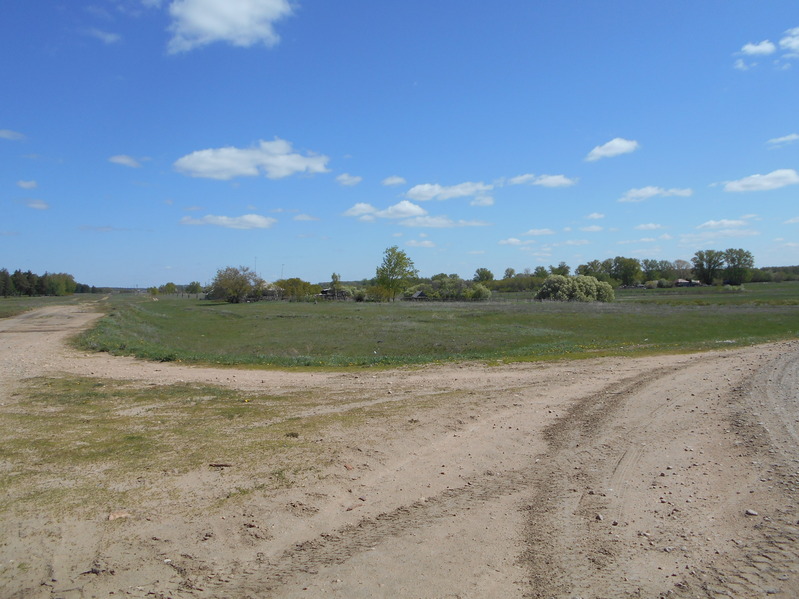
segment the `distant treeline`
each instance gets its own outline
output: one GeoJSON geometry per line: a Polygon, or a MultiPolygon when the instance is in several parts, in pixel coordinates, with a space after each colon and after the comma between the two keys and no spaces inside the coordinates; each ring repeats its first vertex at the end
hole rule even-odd
{"type": "Polygon", "coordinates": [[[0,296],[4,297],[23,296],[64,296],[76,293],[90,293],[101,292],[97,288],[76,282],[71,274],[63,273],[45,273],[41,275],[28,271],[15,270],[12,274],[4,267],[0,272],[0,296]]]}

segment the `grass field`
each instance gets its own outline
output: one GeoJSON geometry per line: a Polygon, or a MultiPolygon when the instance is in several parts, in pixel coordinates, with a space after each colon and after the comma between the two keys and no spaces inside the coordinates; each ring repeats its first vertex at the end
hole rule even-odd
{"type": "Polygon", "coordinates": [[[198,300],[162,298],[158,303],[142,297],[118,296],[111,301],[109,315],[76,341],[81,348],[158,360],[272,366],[328,367],[405,364],[467,359],[488,360],[533,360],[700,350],[794,338],[799,334],[799,283],[752,285],[742,291],[708,288],[620,291],[614,304],[592,304],[516,301],[477,303],[399,303],[392,304],[340,302],[300,303],[266,302],[247,304],[229,304],[198,300]]]}

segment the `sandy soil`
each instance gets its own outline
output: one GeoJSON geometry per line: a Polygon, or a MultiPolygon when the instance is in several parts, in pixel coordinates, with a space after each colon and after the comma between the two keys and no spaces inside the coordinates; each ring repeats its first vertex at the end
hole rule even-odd
{"type": "Polygon", "coordinates": [[[13,598],[164,597],[182,598],[311,597],[493,598],[730,597],[799,597],[799,534],[797,504],[799,485],[799,341],[691,355],[494,366],[461,364],[368,373],[308,373],[198,368],[79,353],[64,346],[64,340],[99,317],[88,306],[41,309],[0,323],[0,420],[27,376],[71,374],[160,383],[195,381],[279,393],[310,389],[353,398],[321,409],[344,411],[383,401],[411,407],[424,396],[448,397],[419,413],[410,432],[391,419],[370,423],[347,442],[345,454],[305,483],[214,511],[198,514],[186,489],[220,489],[227,483],[222,472],[198,472],[175,481],[176,499],[162,509],[140,512],[132,505],[124,518],[111,521],[107,512],[90,519],[63,517],[0,522],[0,596],[13,598]],[[23,559],[30,566],[22,573],[12,565],[23,559]]]}

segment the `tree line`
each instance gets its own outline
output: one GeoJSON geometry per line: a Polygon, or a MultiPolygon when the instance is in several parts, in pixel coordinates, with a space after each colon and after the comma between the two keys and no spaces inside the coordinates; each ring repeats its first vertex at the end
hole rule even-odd
{"type": "Polygon", "coordinates": [[[3,267],[0,271],[0,296],[4,297],[25,296],[64,296],[76,293],[86,293],[97,292],[96,288],[85,284],[77,283],[72,274],[62,273],[52,273],[46,272],[41,275],[28,271],[18,269],[11,273],[3,267]]]}
{"type": "MultiPolygon", "coordinates": [[[[398,299],[465,300],[488,300],[494,292],[536,292],[537,299],[559,299],[571,301],[613,301],[613,288],[643,285],[647,287],[670,287],[676,284],[739,285],[749,282],[774,281],[799,279],[799,267],[754,268],[754,258],[750,251],[738,248],[697,251],[691,261],[642,259],[621,256],[579,264],[574,271],[564,262],[547,267],[541,266],[518,273],[512,268],[507,268],[502,279],[497,279],[488,268],[478,268],[469,281],[456,274],[439,273],[428,278],[420,277],[412,259],[395,245],[386,249],[373,278],[344,284],[337,273],[332,274],[330,283],[313,284],[298,278],[282,279],[269,284],[247,267],[228,267],[218,270],[213,282],[203,290],[208,298],[233,302],[273,299],[300,301],[316,300],[320,298],[378,301],[394,301],[398,299]]],[[[196,282],[183,289],[173,284],[151,289],[153,293],[182,291],[191,288],[191,293],[199,293],[202,286],[196,282]]]]}

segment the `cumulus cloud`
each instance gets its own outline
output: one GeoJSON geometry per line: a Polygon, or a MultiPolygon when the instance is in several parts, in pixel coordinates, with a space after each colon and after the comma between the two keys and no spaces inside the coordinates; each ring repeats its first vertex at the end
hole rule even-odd
{"type": "Polygon", "coordinates": [[[451,186],[442,186],[438,184],[422,184],[412,187],[405,195],[410,199],[418,201],[441,200],[456,198],[482,195],[492,190],[494,186],[481,182],[466,182],[451,186]]]}
{"type": "Polygon", "coordinates": [[[636,226],[635,229],[638,230],[654,230],[663,229],[662,225],[653,223],[644,223],[646,224],[641,224],[636,226]]]}
{"type": "Polygon", "coordinates": [[[14,141],[19,141],[25,139],[25,136],[21,133],[12,130],[4,129],[0,129],[0,139],[4,139],[14,141]]]}
{"type": "Polygon", "coordinates": [[[524,235],[529,236],[538,236],[551,235],[555,233],[553,230],[546,228],[542,229],[531,229],[527,231],[524,235]]]}
{"type": "Polygon", "coordinates": [[[794,217],[784,222],[783,224],[798,224],[799,222],[799,217],[794,217]]]}
{"type": "Polygon", "coordinates": [[[617,137],[606,143],[600,146],[597,146],[590,151],[585,160],[588,161],[596,161],[605,158],[613,157],[624,154],[636,151],[639,147],[639,143],[634,140],[629,140],[617,137]]]}
{"type": "Polygon", "coordinates": [[[112,163],[129,167],[134,168],[138,168],[142,166],[140,162],[136,159],[130,156],[126,155],[116,155],[111,157],[107,160],[112,163]]]}
{"type": "Polygon", "coordinates": [[[766,144],[772,148],[778,148],[783,147],[792,143],[799,140],[799,134],[793,133],[788,135],[780,137],[767,140],[766,144]]]}
{"type": "Polygon", "coordinates": [[[347,173],[344,173],[336,177],[336,180],[341,184],[345,186],[354,186],[361,182],[363,178],[359,176],[354,176],[347,173]]]}
{"type": "Polygon", "coordinates": [[[403,200],[385,209],[379,210],[370,204],[366,203],[357,203],[345,212],[344,215],[357,218],[364,221],[373,221],[378,218],[393,219],[400,219],[425,216],[428,212],[416,204],[407,200],[403,200]]]}
{"type": "Polygon", "coordinates": [[[548,187],[563,187],[575,185],[578,180],[569,178],[563,175],[544,175],[524,174],[512,178],[507,181],[511,185],[527,184],[548,187]]]}
{"type": "Polygon", "coordinates": [[[766,40],[756,43],[747,43],[741,48],[740,52],[746,55],[753,56],[758,56],[769,55],[775,52],[776,48],[775,44],[768,40],[766,40]]]}
{"type": "Polygon", "coordinates": [[[344,213],[345,216],[356,217],[361,217],[366,215],[370,215],[376,212],[378,210],[370,204],[366,203],[357,203],[346,211],[344,213]]]}
{"type": "Polygon", "coordinates": [[[212,225],[235,229],[264,229],[272,227],[277,221],[276,219],[255,214],[246,214],[241,216],[235,217],[207,215],[201,218],[183,217],[180,222],[181,224],[198,226],[201,225],[212,225]]]}
{"type": "Polygon", "coordinates": [[[274,23],[292,14],[292,7],[289,0],[174,0],[169,6],[169,12],[172,19],[170,30],[173,36],[168,45],[168,52],[173,53],[185,52],[215,42],[224,42],[241,47],[248,47],[258,44],[273,46],[281,39],[274,29],[274,23]]]}
{"type": "Polygon", "coordinates": [[[299,214],[293,217],[294,222],[295,221],[308,222],[315,221],[319,221],[320,219],[316,217],[306,214],[299,214]]]}
{"type": "Polygon", "coordinates": [[[482,221],[475,221],[459,220],[455,221],[446,216],[418,216],[420,217],[411,218],[400,222],[401,225],[411,227],[442,228],[468,227],[487,226],[490,224],[482,221]]]}
{"type": "Polygon", "coordinates": [[[375,216],[382,218],[394,219],[416,217],[420,217],[426,215],[427,211],[415,204],[407,200],[403,200],[398,203],[384,210],[374,212],[375,216]]]}
{"type": "Polygon", "coordinates": [[[779,44],[780,48],[788,53],[789,57],[799,57],[799,26],[786,31],[783,38],[780,39],[779,44]]]}
{"type": "Polygon", "coordinates": [[[627,191],[618,201],[621,202],[641,202],[654,197],[671,197],[675,196],[682,197],[688,197],[692,195],[693,191],[688,188],[683,189],[677,188],[666,189],[659,187],[651,186],[647,186],[642,188],[634,188],[627,191]]]}
{"type": "Polygon", "coordinates": [[[766,191],[781,188],[790,185],[799,183],[799,173],[793,169],[779,169],[764,175],[758,174],[752,175],[736,181],[727,182],[724,187],[724,191],[733,192],[766,191]]]}
{"type": "Polygon", "coordinates": [[[598,219],[602,219],[606,216],[605,215],[601,213],[594,212],[586,216],[587,219],[598,220],[598,219]]]}
{"type": "Polygon", "coordinates": [[[174,164],[174,169],[188,176],[225,180],[241,176],[256,176],[262,173],[270,179],[279,179],[298,173],[307,173],[311,174],[329,172],[326,166],[329,158],[323,155],[309,154],[304,156],[292,151],[291,143],[276,137],[274,141],[259,141],[257,146],[249,148],[227,147],[195,151],[179,159],[174,164]]]}
{"type": "Polygon", "coordinates": [[[385,186],[389,186],[402,185],[406,183],[406,181],[403,177],[394,175],[395,176],[390,176],[383,179],[382,184],[385,186]]]}
{"type": "Polygon", "coordinates": [[[581,231],[586,232],[598,232],[603,230],[603,227],[596,225],[590,225],[592,226],[588,226],[580,228],[581,231]]]}
{"type": "Polygon", "coordinates": [[[38,185],[36,181],[34,180],[26,181],[28,180],[20,180],[17,182],[17,186],[23,189],[33,189],[37,187],[38,185]]]}

